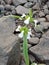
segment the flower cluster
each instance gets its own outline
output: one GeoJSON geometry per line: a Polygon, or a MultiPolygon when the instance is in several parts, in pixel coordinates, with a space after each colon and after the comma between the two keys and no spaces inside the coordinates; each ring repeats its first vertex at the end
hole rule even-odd
{"type": "MultiPolygon", "coordinates": [[[[18,31],[22,33],[18,34],[19,39],[20,38],[24,38],[23,37],[25,30],[24,30],[25,29],[27,28],[25,27],[22,29],[23,28],[23,27],[20,26],[20,24],[16,30],[17,33],[18,31]],[[21,32],[21,29],[23,30],[21,32]]],[[[28,34],[27,35],[27,39],[30,39],[31,34],[32,36],[31,29],[29,29],[27,30],[26,30],[28,34]]]]}
{"type": "MultiPolygon", "coordinates": [[[[32,28],[28,29],[27,39],[30,39],[31,34],[32,36],[31,29],[32,28]]],[[[25,20],[24,21],[24,22],[27,26],[30,22],[30,17],[29,17],[25,20]]],[[[24,30],[22,30],[20,34],[18,36],[19,38],[23,38],[24,30]]],[[[23,28],[19,25],[17,29],[15,30],[18,31],[20,32],[20,29],[23,28]]],[[[24,14],[18,19],[22,20],[22,18],[23,18],[27,15],[24,14]]],[[[35,26],[36,28],[38,21],[37,20],[34,20],[35,26]]]]}

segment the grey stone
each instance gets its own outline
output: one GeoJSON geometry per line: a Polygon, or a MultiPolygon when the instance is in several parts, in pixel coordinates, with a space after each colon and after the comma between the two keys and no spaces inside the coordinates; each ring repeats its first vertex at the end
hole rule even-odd
{"type": "Polygon", "coordinates": [[[0,18],[0,64],[3,65],[19,65],[19,61],[20,55],[17,56],[17,54],[20,54],[19,50],[20,52],[19,44],[17,40],[18,40],[18,37],[13,34],[14,30],[16,26],[15,27],[15,22],[13,18],[10,16],[4,16],[0,18]],[[16,49],[17,49],[17,50],[16,51],[16,49]]]}
{"type": "Polygon", "coordinates": [[[34,27],[34,29],[36,33],[40,33],[43,32],[43,26],[41,25],[37,25],[37,27],[34,27]]]}
{"type": "Polygon", "coordinates": [[[32,9],[37,10],[39,10],[40,9],[39,4],[40,3],[36,3],[32,8],[32,9]]]}
{"type": "Polygon", "coordinates": [[[48,15],[49,14],[49,10],[48,9],[44,9],[45,16],[46,15],[48,15]]]}
{"type": "Polygon", "coordinates": [[[47,3],[47,7],[49,8],[49,0],[47,3]]]}
{"type": "Polygon", "coordinates": [[[33,14],[34,18],[38,18],[39,16],[39,12],[37,11],[33,11],[33,14]]]}
{"type": "Polygon", "coordinates": [[[31,63],[33,63],[35,60],[35,58],[30,54],[29,53],[29,58],[31,63]]]}
{"type": "Polygon", "coordinates": [[[35,37],[31,38],[30,37],[29,42],[30,44],[34,45],[39,43],[39,38],[35,37]]]}
{"type": "Polygon", "coordinates": [[[4,11],[4,6],[2,5],[0,5],[0,11],[4,11]]]}
{"type": "Polygon", "coordinates": [[[33,11],[33,15],[37,14],[39,12],[37,11],[33,11]]]}
{"type": "Polygon", "coordinates": [[[3,1],[1,1],[1,5],[5,5],[5,2],[3,1]]]}
{"type": "Polygon", "coordinates": [[[49,15],[46,15],[47,21],[49,21],[49,15]]]}
{"type": "Polygon", "coordinates": [[[29,2],[25,3],[24,7],[30,8],[31,6],[32,8],[33,3],[32,2],[29,2]]]}
{"type": "Polygon", "coordinates": [[[40,11],[39,14],[40,17],[44,17],[45,16],[44,12],[40,11]]]}
{"type": "Polygon", "coordinates": [[[28,44],[28,50],[31,46],[31,44],[28,44]]]}
{"type": "Polygon", "coordinates": [[[44,62],[49,61],[49,37],[48,39],[42,38],[41,37],[39,44],[38,44],[35,46],[30,48],[30,53],[31,51],[33,55],[34,53],[34,57],[40,62],[44,62]]]}
{"type": "Polygon", "coordinates": [[[11,6],[11,10],[15,10],[15,6],[11,6]]]}
{"type": "Polygon", "coordinates": [[[49,29],[47,32],[42,35],[42,37],[48,39],[49,37],[49,29]]]}
{"type": "Polygon", "coordinates": [[[13,0],[13,4],[16,6],[20,5],[18,4],[23,4],[27,2],[27,0],[13,0]]]}
{"type": "Polygon", "coordinates": [[[44,4],[43,9],[48,9],[47,5],[45,5],[44,4]]]}
{"type": "Polygon", "coordinates": [[[40,22],[45,22],[47,20],[44,18],[38,18],[37,20],[40,22]]]}
{"type": "Polygon", "coordinates": [[[28,0],[29,2],[33,2],[35,0],[28,0]]]}
{"type": "Polygon", "coordinates": [[[5,14],[6,16],[11,15],[11,12],[6,12],[5,14]]]}
{"type": "Polygon", "coordinates": [[[42,63],[37,64],[40,65],[46,65],[48,64],[42,63]]]}
{"type": "Polygon", "coordinates": [[[42,27],[43,25],[43,31],[45,29],[46,31],[49,27],[49,22],[40,22],[41,24],[42,27]]]}
{"type": "Polygon", "coordinates": [[[27,14],[29,11],[29,9],[24,7],[20,5],[15,8],[16,9],[16,13],[22,15],[23,13],[27,14]]]}
{"type": "Polygon", "coordinates": [[[8,3],[6,6],[5,4],[5,10],[10,11],[11,11],[11,7],[8,3]]]}
{"type": "Polygon", "coordinates": [[[0,0],[0,4],[2,1],[4,0],[0,0]]]}
{"type": "Polygon", "coordinates": [[[39,32],[43,32],[43,30],[48,30],[49,26],[49,22],[40,22],[39,28],[38,26],[33,28],[36,30],[34,31],[39,32]]]}
{"type": "Polygon", "coordinates": [[[23,61],[22,59],[21,65],[25,65],[24,59],[23,61]]]}
{"type": "Polygon", "coordinates": [[[16,12],[15,10],[12,10],[12,13],[13,15],[17,13],[16,12]]]}
{"type": "Polygon", "coordinates": [[[42,34],[40,33],[35,33],[35,37],[41,38],[42,36],[42,34]]]}
{"type": "Polygon", "coordinates": [[[37,2],[37,0],[28,0],[31,2],[37,2]]]}
{"type": "Polygon", "coordinates": [[[12,2],[12,0],[3,0],[6,2],[4,3],[11,4],[12,2]]]}

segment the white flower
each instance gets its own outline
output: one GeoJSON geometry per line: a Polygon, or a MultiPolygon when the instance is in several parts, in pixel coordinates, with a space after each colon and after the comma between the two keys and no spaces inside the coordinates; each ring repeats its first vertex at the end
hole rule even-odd
{"type": "Polygon", "coordinates": [[[17,29],[14,31],[17,31],[15,32],[20,31],[21,26],[19,25],[17,29]]]}
{"type": "Polygon", "coordinates": [[[36,28],[38,21],[38,20],[34,20],[35,26],[36,28]]]}
{"type": "Polygon", "coordinates": [[[32,38],[29,36],[32,35],[31,30],[32,29],[29,29],[27,37],[27,39],[28,39],[32,38]]]}
{"type": "Polygon", "coordinates": [[[25,24],[29,24],[30,17],[28,17],[24,22],[25,24]]]}
{"type": "Polygon", "coordinates": [[[27,38],[28,39],[30,39],[30,35],[28,33],[27,38]]]}
{"type": "Polygon", "coordinates": [[[23,38],[23,35],[24,31],[22,31],[18,36],[19,38],[23,38]]]}
{"type": "Polygon", "coordinates": [[[33,63],[30,65],[37,65],[37,63],[33,63]]]}
{"type": "Polygon", "coordinates": [[[26,16],[23,12],[23,15],[21,16],[22,18],[26,16]]]}

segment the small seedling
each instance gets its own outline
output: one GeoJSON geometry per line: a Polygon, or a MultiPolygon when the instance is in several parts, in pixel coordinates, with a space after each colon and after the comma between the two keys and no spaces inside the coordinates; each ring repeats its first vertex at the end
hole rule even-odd
{"type": "MultiPolygon", "coordinates": [[[[34,20],[32,12],[32,10],[30,8],[28,15],[23,14],[20,18],[20,16],[14,16],[12,17],[17,18],[24,21],[25,26],[21,27],[20,24],[17,29],[16,30],[16,31],[20,31],[21,32],[18,36],[18,37],[23,38],[23,52],[24,58],[26,65],[29,65],[29,60],[28,49],[28,45],[27,47],[28,41],[26,40],[31,38],[30,35],[32,35],[31,31],[32,30],[28,28],[27,25],[34,22],[35,24],[35,28],[37,26],[37,22],[39,21],[35,20],[34,20]]],[[[37,65],[37,63],[33,63],[30,65],[37,65]]]]}

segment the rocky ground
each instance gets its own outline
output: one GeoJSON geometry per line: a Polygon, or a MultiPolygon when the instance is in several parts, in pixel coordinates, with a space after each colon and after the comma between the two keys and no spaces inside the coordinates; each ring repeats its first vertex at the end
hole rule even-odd
{"type": "Polygon", "coordinates": [[[17,25],[20,24],[22,25],[23,23],[23,21],[20,21],[16,19],[16,20],[8,16],[12,14],[13,15],[20,15],[20,17],[23,13],[28,14],[29,10],[29,8],[32,8],[33,12],[33,17],[38,20],[41,27],[40,28],[40,29],[35,28],[33,29],[32,30],[32,36],[30,40],[28,40],[28,47],[29,53],[30,63],[34,62],[39,63],[44,63],[44,65],[49,65],[49,0],[0,0],[0,65],[13,65],[11,64],[15,65],[19,65],[20,64],[21,65],[25,65],[24,61],[22,59],[21,64],[20,63],[20,51],[19,46],[22,46],[22,42],[24,41],[20,40],[18,42],[18,38],[16,33],[14,32],[17,25]],[[41,32],[42,30],[43,32],[44,33],[41,32]],[[16,44],[17,43],[19,44],[16,44]]]}

